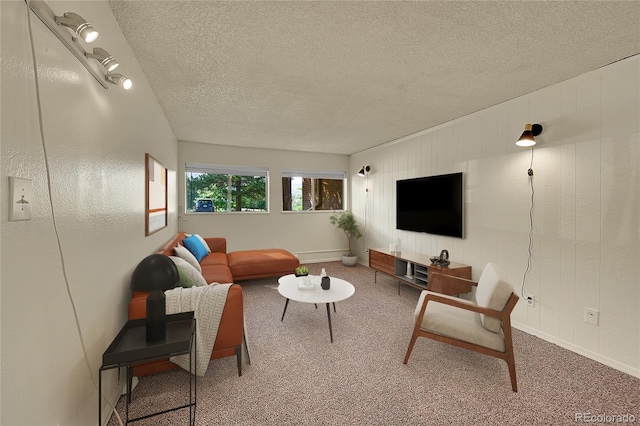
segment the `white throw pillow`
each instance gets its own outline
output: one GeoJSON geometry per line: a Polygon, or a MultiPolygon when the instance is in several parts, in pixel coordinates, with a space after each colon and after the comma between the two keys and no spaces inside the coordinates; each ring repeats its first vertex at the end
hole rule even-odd
{"type": "Polygon", "coordinates": [[[204,239],[204,238],[197,234],[185,234],[186,237],[194,236],[199,239],[208,252],[211,253],[211,249],[210,248],[204,239]]]}
{"type": "Polygon", "coordinates": [[[174,253],[179,257],[183,259],[193,266],[200,274],[202,271],[201,267],[198,261],[195,257],[187,248],[180,245],[177,245],[174,249],[174,253]]]}
{"type": "Polygon", "coordinates": [[[176,265],[181,267],[184,271],[193,281],[195,285],[199,287],[207,285],[206,281],[200,272],[197,271],[190,263],[183,259],[179,257],[175,256],[168,256],[176,265]]]}

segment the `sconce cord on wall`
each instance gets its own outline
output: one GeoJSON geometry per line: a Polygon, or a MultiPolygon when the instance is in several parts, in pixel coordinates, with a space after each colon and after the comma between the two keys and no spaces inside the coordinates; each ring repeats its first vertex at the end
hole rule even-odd
{"type": "Polygon", "coordinates": [[[365,176],[365,192],[366,190],[365,199],[365,203],[364,222],[363,243],[363,253],[367,252],[366,251],[366,246],[367,226],[368,204],[368,172],[365,176]]]}
{"type": "Polygon", "coordinates": [[[531,158],[530,167],[527,173],[528,173],[531,190],[531,203],[529,213],[529,219],[530,225],[529,236],[528,251],[527,266],[525,271],[523,275],[521,291],[521,295],[524,300],[527,300],[527,297],[525,293],[526,277],[530,269],[531,265],[532,252],[533,242],[533,228],[534,224],[533,220],[534,198],[535,190],[534,192],[533,177],[534,173],[533,172],[534,147],[532,145],[531,150],[531,158]]]}
{"type": "MultiPolygon", "coordinates": [[[[61,265],[62,272],[67,294],[70,301],[75,321],[76,327],[83,353],[86,366],[87,366],[90,378],[97,390],[98,386],[93,375],[80,325],[77,309],[70,289],[65,260],[58,229],[52,194],[50,168],[46,146],[43,123],[39,81],[37,64],[32,30],[31,17],[30,0],[28,0],[26,8],[32,58],[34,70],[34,77],[39,129],[43,151],[47,182],[47,188],[52,219],[53,228],[56,238],[61,265]]],[[[123,424],[122,420],[114,407],[109,400],[105,399],[115,414],[121,426],[123,424]]]]}

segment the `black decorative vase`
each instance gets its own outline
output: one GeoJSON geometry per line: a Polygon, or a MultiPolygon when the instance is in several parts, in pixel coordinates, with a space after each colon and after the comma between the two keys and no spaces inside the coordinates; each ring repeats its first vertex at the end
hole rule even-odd
{"type": "Polygon", "coordinates": [[[321,288],[324,290],[329,290],[330,288],[330,279],[328,276],[324,276],[321,280],[321,288]]]}

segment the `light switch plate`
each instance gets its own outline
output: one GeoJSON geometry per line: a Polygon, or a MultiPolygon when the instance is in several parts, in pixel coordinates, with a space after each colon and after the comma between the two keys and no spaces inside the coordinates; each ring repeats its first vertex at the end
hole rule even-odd
{"type": "Polygon", "coordinates": [[[32,180],[15,177],[9,177],[10,194],[9,211],[9,221],[31,220],[32,198],[32,180]]]}

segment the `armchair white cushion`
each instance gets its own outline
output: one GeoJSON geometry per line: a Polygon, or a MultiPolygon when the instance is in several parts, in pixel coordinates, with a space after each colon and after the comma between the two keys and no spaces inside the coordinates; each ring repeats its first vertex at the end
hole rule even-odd
{"type": "MultiPolygon", "coordinates": [[[[477,345],[483,346],[501,352],[505,351],[504,335],[501,333],[495,333],[488,330],[484,327],[479,313],[445,304],[433,300],[428,303],[426,309],[420,328],[423,330],[429,331],[461,340],[477,345]]],[[[421,294],[414,313],[414,322],[418,319],[419,313],[425,298],[428,294],[453,300],[470,305],[475,305],[472,302],[458,298],[424,290],[421,294]]]]}

